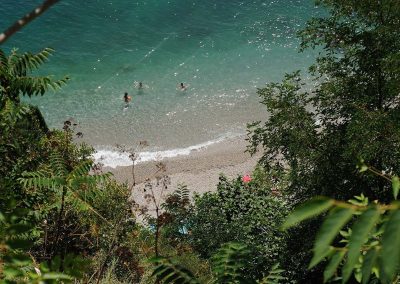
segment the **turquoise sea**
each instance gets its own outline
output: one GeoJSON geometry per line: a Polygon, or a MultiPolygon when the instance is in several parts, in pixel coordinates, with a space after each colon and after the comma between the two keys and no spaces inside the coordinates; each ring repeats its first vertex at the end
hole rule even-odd
{"type": "MultiPolygon", "coordinates": [[[[64,90],[29,100],[41,108],[50,126],[60,128],[65,120],[72,119],[79,124],[78,130],[84,133],[83,139],[93,145],[105,155],[112,155],[115,144],[131,146],[145,139],[150,145],[148,154],[152,157],[160,150],[165,156],[188,152],[228,137],[245,133],[246,123],[267,117],[255,91],[269,82],[280,80],[284,74],[298,69],[305,70],[314,61],[314,54],[310,52],[299,54],[296,33],[310,17],[317,13],[312,0],[168,0],[123,1],[97,0],[62,0],[1,47],[7,50],[16,46],[22,51],[36,52],[45,47],[52,47],[57,51],[48,63],[40,71],[59,78],[69,74],[71,80],[64,90]],[[132,97],[132,101],[126,110],[122,97],[125,91],[132,97]],[[176,90],[180,81],[189,86],[186,91],[176,90]],[[135,82],[141,81],[147,87],[142,90],[135,88],[135,82]]],[[[0,11],[0,29],[5,28],[42,1],[36,0],[1,0],[0,11]]],[[[115,165],[124,163],[114,156],[115,165]]]]}

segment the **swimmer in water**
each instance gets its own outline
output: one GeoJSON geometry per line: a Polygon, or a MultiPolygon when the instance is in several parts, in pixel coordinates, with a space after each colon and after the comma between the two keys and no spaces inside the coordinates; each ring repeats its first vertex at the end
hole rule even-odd
{"type": "Polygon", "coordinates": [[[179,87],[181,91],[186,91],[188,87],[189,86],[185,86],[183,82],[179,84],[181,85],[179,87]]]}
{"type": "Polygon", "coordinates": [[[129,94],[126,92],[125,93],[123,98],[124,100],[124,102],[128,104],[131,100],[131,97],[127,95],[129,94]]]}
{"type": "Polygon", "coordinates": [[[125,110],[129,107],[129,103],[131,100],[131,96],[128,96],[128,94],[126,91],[123,98],[124,99],[125,105],[124,110],[125,110]]]}
{"type": "Polygon", "coordinates": [[[141,82],[134,81],[133,86],[139,90],[141,90],[148,89],[149,87],[148,85],[144,84],[140,81],[141,82]]]}

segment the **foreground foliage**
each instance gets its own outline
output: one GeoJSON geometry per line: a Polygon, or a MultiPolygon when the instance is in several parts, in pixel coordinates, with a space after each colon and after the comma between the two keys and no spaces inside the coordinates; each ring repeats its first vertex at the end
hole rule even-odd
{"type": "Polygon", "coordinates": [[[258,91],[270,116],[265,123],[257,122],[249,125],[249,152],[254,153],[261,147],[264,154],[252,178],[228,180],[222,176],[215,192],[195,196],[192,203],[187,187],[181,186],[160,206],[156,205],[157,215],[148,217],[150,227],[137,224],[128,201],[130,187],[113,182],[91,159],[93,149],[83,143],[73,144],[75,124],[65,121],[63,131],[49,130],[39,109],[21,102],[21,96],[36,96],[61,87],[67,78],[55,82],[50,76],[32,77],[32,72],[46,61],[52,50],[46,49],[36,54],[20,54],[15,50],[8,56],[0,53],[0,283],[55,283],[74,281],[93,283],[155,283],[288,283],[353,282],[370,283],[395,283],[399,281],[400,246],[399,239],[400,218],[398,198],[400,179],[393,173],[400,172],[400,103],[400,31],[400,2],[391,0],[374,1],[320,0],[320,4],[329,11],[327,17],[311,20],[300,34],[303,48],[317,48],[320,52],[315,65],[310,68],[315,86],[310,90],[310,82],[303,82],[298,72],[287,75],[281,83],[272,83],[258,91]],[[284,226],[290,228],[286,233],[279,230],[290,209],[309,198],[313,198],[295,211],[287,220],[284,226]],[[355,160],[360,160],[358,172],[354,166],[355,160]],[[145,260],[162,254],[149,263],[145,260]],[[309,259],[311,271],[305,271],[309,259]],[[374,164],[379,171],[365,164],[374,164]],[[78,256],[84,256],[86,266],[78,256]],[[275,263],[281,263],[282,270],[275,263]]]}
{"type": "MultiPolygon", "coordinates": [[[[267,169],[287,173],[289,177],[286,191],[290,198],[292,204],[298,204],[316,196],[322,195],[338,200],[348,200],[363,193],[372,200],[379,200],[383,205],[391,202],[391,185],[375,175],[360,173],[354,169],[354,161],[361,159],[388,174],[400,172],[400,107],[399,103],[400,83],[400,33],[398,27],[400,20],[400,8],[399,1],[385,0],[380,1],[370,0],[363,1],[343,0],[322,0],[317,2],[329,12],[326,17],[312,19],[299,34],[302,49],[313,48],[319,52],[316,62],[310,69],[312,81],[302,81],[299,71],[287,75],[281,83],[271,83],[258,91],[270,117],[265,123],[257,122],[249,125],[248,139],[250,143],[249,152],[254,153],[262,147],[263,153],[261,164],[267,169]]],[[[289,245],[292,256],[296,259],[311,259],[307,252],[311,249],[320,219],[316,218],[288,231],[291,240],[296,240],[289,245]]],[[[322,278],[322,265],[316,266],[309,273],[305,273],[306,267],[292,263],[296,277],[299,282],[319,282],[322,278]]]]}
{"type": "MultiPolygon", "coordinates": [[[[246,271],[247,264],[246,264],[251,252],[247,246],[236,243],[227,243],[217,251],[212,260],[213,264],[212,268],[214,277],[211,283],[249,283],[278,284],[285,280],[285,278],[281,276],[283,270],[279,269],[279,265],[274,265],[269,273],[260,280],[254,279],[254,275],[249,275],[247,269],[246,271]]],[[[174,261],[167,258],[155,258],[150,261],[156,264],[153,274],[157,279],[163,283],[175,283],[196,284],[203,283],[196,278],[191,271],[186,269],[174,261]]]]}
{"type": "MultiPolygon", "coordinates": [[[[324,272],[324,282],[330,280],[337,272],[340,265],[342,283],[347,283],[354,270],[354,278],[361,283],[368,283],[371,278],[378,279],[382,283],[397,283],[400,278],[400,205],[397,200],[400,184],[397,175],[391,178],[384,174],[377,173],[391,182],[394,199],[390,204],[380,204],[376,199],[372,204],[364,194],[346,202],[340,201],[323,197],[317,197],[300,206],[290,215],[284,224],[284,228],[291,227],[302,221],[329,211],[317,235],[313,250],[314,254],[309,267],[315,266],[326,258],[330,261],[324,272]],[[340,235],[341,239],[339,243],[334,242],[340,235]],[[350,223],[351,227],[345,225],[350,223]]],[[[359,165],[360,171],[369,171],[376,172],[374,168],[366,166],[362,161],[359,165]]]]}
{"type": "Polygon", "coordinates": [[[230,242],[246,243],[250,251],[247,261],[248,272],[256,277],[260,276],[276,263],[282,261],[281,256],[285,249],[285,233],[279,229],[287,215],[287,205],[277,191],[273,190],[273,184],[261,178],[255,178],[251,183],[244,183],[240,177],[231,181],[221,175],[219,183],[215,192],[209,192],[202,195],[195,195],[193,203],[188,199],[187,195],[180,190],[171,195],[164,206],[166,210],[162,218],[165,222],[164,229],[164,236],[174,244],[185,243],[189,245],[205,259],[210,259],[223,244],[230,242]]]}

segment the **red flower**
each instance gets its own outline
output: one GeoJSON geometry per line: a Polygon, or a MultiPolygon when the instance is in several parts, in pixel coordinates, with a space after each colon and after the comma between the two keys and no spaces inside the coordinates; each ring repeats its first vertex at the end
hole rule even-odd
{"type": "Polygon", "coordinates": [[[252,177],[251,179],[250,175],[245,175],[242,177],[242,181],[245,183],[248,183],[252,181],[252,177]]]}

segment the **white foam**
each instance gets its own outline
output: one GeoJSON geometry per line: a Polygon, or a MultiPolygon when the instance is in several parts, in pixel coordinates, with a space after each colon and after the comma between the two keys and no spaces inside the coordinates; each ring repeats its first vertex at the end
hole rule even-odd
{"type": "MultiPolygon", "coordinates": [[[[189,155],[192,151],[196,151],[204,149],[213,144],[220,143],[228,137],[222,137],[217,139],[216,139],[199,144],[188,147],[162,151],[148,151],[140,152],[138,158],[135,162],[135,164],[143,162],[152,161],[158,161],[162,160],[166,158],[173,158],[173,157],[189,155]]],[[[106,167],[115,168],[119,166],[128,166],[132,165],[132,161],[129,157],[129,153],[122,153],[116,150],[112,149],[97,149],[96,153],[93,156],[96,162],[100,162],[106,167]]]]}

